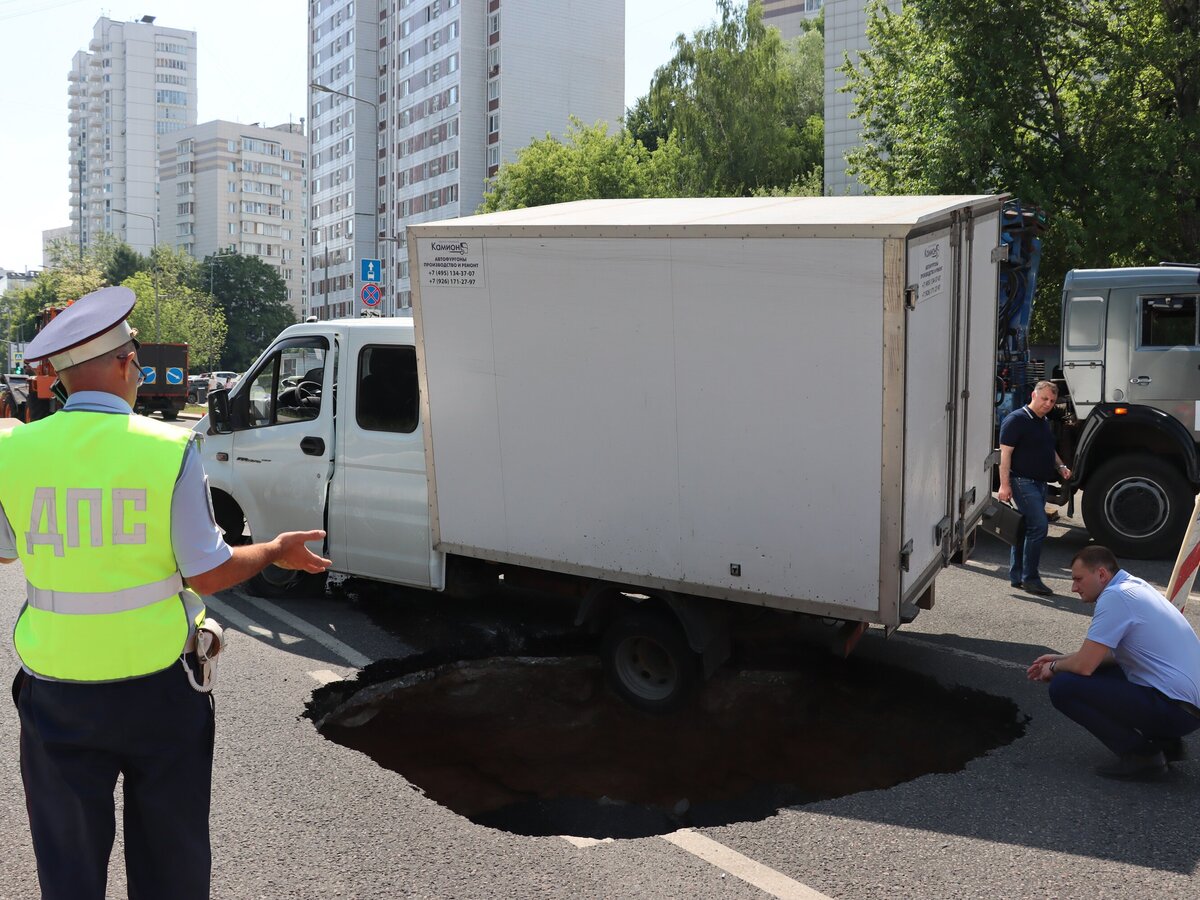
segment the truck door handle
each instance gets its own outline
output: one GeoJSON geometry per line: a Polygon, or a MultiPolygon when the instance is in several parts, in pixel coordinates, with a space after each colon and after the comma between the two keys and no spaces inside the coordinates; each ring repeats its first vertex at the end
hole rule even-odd
{"type": "Polygon", "coordinates": [[[1133,385],[1148,385],[1152,383],[1152,378],[1149,376],[1142,375],[1131,378],[1129,383],[1133,385]]]}
{"type": "Polygon", "coordinates": [[[325,444],[322,438],[309,436],[302,439],[300,443],[300,447],[303,452],[308,455],[319,456],[323,455],[325,451],[325,444]]]}

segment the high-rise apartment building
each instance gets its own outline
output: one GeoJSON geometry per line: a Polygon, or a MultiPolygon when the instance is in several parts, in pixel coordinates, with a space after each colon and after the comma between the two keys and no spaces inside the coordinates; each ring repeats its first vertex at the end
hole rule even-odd
{"type": "Polygon", "coordinates": [[[358,260],[382,258],[385,315],[412,304],[404,230],[411,223],[472,214],[482,201],[486,180],[532,140],[567,133],[571,115],[588,125],[603,120],[615,131],[623,112],[624,70],[624,0],[599,0],[552,3],[521,0],[310,0],[311,166],[309,285],[310,311],[323,317],[356,314],[361,308],[358,260]]]}
{"type": "Polygon", "coordinates": [[[778,28],[784,39],[794,38],[803,33],[805,22],[816,17],[824,6],[824,0],[762,0],[764,23],[778,28]]]}
{"type": "MultiPolygon", "coordinates": [[[[860,144],[861,127],[859,121],[850,117],[854,107],[854,94],[844,90],[847,80],[841,69],[847,57],[856,64],[860,52],[869,46],[866,29],[870,15],[867,0],[828,0],[825,6],[825,67],[824,105],[825,115],[824,192],[828,195],[862,194],[865,190],[846,170],[846,154],[860,144]]],[[[900,12],[902,0],[888,0],[887,5],[894,12],[900,12]]]]}
{"type": "Polygon", "coordinates": [[[170,141],[170,134],[196,123],[196,32],[157,26],[152,15],[135,22],[119,22],[103,17],[96,22],[89,48],[74,55],[69,81],[71,219],[74,239],[86,248],[102,231],[117,235],[143,254],[153,247],[158,211],[157,179],[159,143],[170,141]]]}
{"type": "Polygon", "coordinates": [[[229,250],[256,256],[277,270],[287,285],[288,299],[299,319],[306,315],[307,165],[307,138],[301,125],[288,123],[268,128],[218,120],[185,128],[162,140],[159,160],[161,242],[171,244],[198,259],[229,250]]]}

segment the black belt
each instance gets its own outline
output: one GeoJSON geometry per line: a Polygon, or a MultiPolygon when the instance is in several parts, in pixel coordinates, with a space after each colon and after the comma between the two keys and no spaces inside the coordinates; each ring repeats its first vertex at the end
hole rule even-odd
{"type": "Polygon", "coordinates": [[[1167,698],[1173,703],[1195,718],[1200,719],[1200,709],[1191,703],[1185,700],[1173,698],[1167,698]]]}
{"type": "Polygon", "coordinates": [[[1188,701],[1171,697],[1164,692],[1156,688],[1152,688],[1170,703],[1180,708],[1195,718],[1200,719],[1200,709],[1188,701]]]}

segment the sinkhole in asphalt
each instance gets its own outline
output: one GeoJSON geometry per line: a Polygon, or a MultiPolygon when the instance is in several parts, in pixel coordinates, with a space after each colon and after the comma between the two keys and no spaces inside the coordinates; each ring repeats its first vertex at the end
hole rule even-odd
{"type": "Polygon", "coordinates": [[[968,761],[1021,736],[1025,723],[1012,701],[963,688],[946,688],[919,674],[865,660],[816,659],[782,671],[720,670],[687,709],[657,717],[631,709],[605,688],[599,664],[591,655],[548,658],[499,657],[453,662],[399,674],[394,667],[369,684],[343,683],[320,690],[307,712],[326,738],[369,755],[380,765],[398,772],[432,799],[479,824],[517,834],[626,838],[668,833],[685,826],[708,826],[766,818],[782,808],[893,785],[927,774],[960,771],[968,761]]]}

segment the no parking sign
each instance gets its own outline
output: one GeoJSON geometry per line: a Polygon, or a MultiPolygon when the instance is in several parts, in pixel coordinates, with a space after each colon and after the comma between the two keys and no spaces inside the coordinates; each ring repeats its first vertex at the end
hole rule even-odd
{"type": "Polygon", "coordinates": [[[378,285],[373,283],[368,283],[363,285],[360,292],[363,303],[367,306],[372,308],[380,304],[382,298],[382,294],[378,285]]]}

